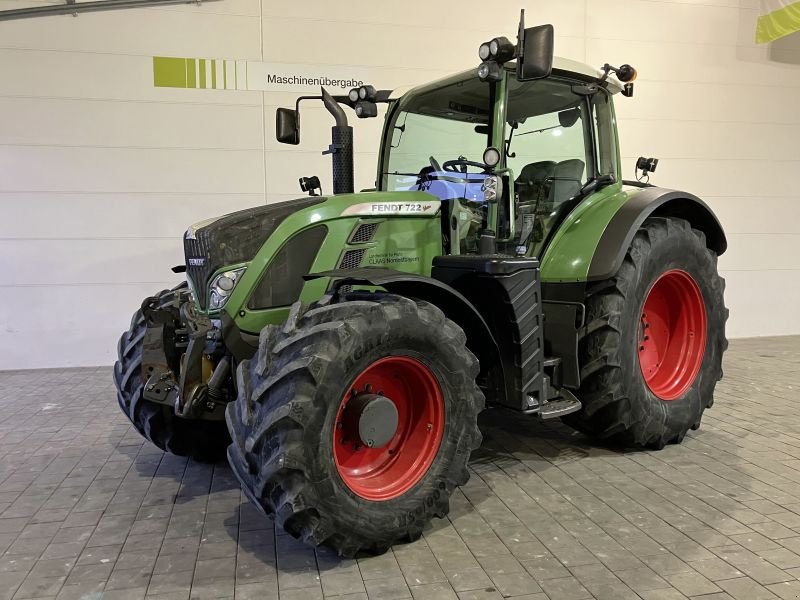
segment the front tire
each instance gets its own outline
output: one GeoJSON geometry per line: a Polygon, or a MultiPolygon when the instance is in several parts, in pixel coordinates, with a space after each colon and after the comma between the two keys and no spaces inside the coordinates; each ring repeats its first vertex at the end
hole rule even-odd
{"type": "Polygon", "coordinates": [[[475,382],[479,369],[477,359],[467,350],[465,334],[435,306],[394,295],[360,293],[339,304],[315,305],[307,311],[297,302],[284,326],[268,326],[262,331],[257,356],[241,364],[237,372],[239,396],[225,412],[232,440],[228,453],[229,461],[247,496],[291,535],[312,545],[326,544],[345,557],[363,551],[379,554],[398,541],[418,539],[424,526],[433,518],[447,515],[452,489],[467,482],[469,454],[482,442],[476,419],[485,401],[475,382]],[[373,409],[379,418],[353,422],[355,405],[361,416],[373,409]]]}
{"type": "MultiPolygon", "coordinates": [[[[190,420],[177,417],[171,407],[142,399],[144,383],[141,373],[143,342],[146,329],[146,323],[142,310],[134,312],[129,330],[122,335],[118,343],[118,359],[114,366],[114,378],[119,406],[140,434],[162,450],[180,456],[188,456],[200,462],[215,462],[223,458],[230,439],[223,421],[190,420]]],[[[172,303],[175,292],[185,287],[185,283],[172,290],[164,290],[157,294],[160,308],[172,303]]]]}
{"type": "Polygon", "coordinates": [[[579,395],[584,407],[582,411],[564,418],[567,423],[587,434],[619,444],[660,449],[668,443],[680,443],[689,429],[698,429],[705,408],[712,406],[715,386],[722,376],[722,358],[727,345],[725,326],[728,312],[724,304],[724,281],[717,272],[717,255],[706,246],[704,233],[692,228],[686,220],[674,218],[648,218],[637,232],[616,277],[590,286],[586,300],[586,324],[579,345],[581,380],[579,395]]]}

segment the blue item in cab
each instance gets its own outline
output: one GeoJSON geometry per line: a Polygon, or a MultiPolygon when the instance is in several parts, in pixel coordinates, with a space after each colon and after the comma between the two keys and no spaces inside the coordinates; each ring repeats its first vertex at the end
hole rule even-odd
{"type": "Polygon", "coordinates": [[[412,191],[425,191],[444,201],[458,199],[465,199],[470,202],[485,203],[484,197],[483,184],[488,175],[479,173],[462,173],[450,171],[433,171],[426,174],[411,185],[396,188],[397,190],[412,191]]]}

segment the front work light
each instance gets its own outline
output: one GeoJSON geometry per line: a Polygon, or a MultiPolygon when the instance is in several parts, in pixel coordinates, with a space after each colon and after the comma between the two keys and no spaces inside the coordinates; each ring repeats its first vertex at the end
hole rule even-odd
{"type": "Polygon", "coordinates": [[[480,80],[483,81],[499,81],[502,77],[502,67],[497,63],[493,61],[485,61],[479,65],[477,73],[480,80]]]}
{"type": "Polygon", "coordinates": [[[378,113],[377,106],[374,102],[366,101],[359,101],[355,106],[355,112],[358,118],[365,118],[376,117],[378,113]]]}
{"type": "Polygon", "coordinates": [[[358,88],[358,99],[364,101],[374,102],[376,97],[376,91],[374,87],[370,85],[363,85],[358,88]]]}
{"type": "Polygon", "coordinates": [[[489,43],[489,55],[493,61],[501,63],[505,62],[514,58],[516,48],[514,44],[504,37],[499,37],[492,39],[489,43]]]}
{"type": "Polygon", "coordinates": [[[226,271],[216,276],[210,283],[210,295],[209,308],[213,310],[221,309],[224,306],[239,280],[246,270],[246,267],[226,271]]]}
{"type": "Polygon", "coordinates": [[[359,99],[359,88],[354,88],[350,90],[348,94],[348,98],[351,103],[356,103],[359,99]]]}
{"type": "Polygon", "coordinates": [[[489,59],[491,53],[490,50],[490,42],[486,42],[480,45],[478,54],[481,61],[485,61],[489,59]]]}
{"type": "Polygon", "coordinates": [[[498,149],[492,146],[490,146],[484,151],[483,156],[483,160],[484,164],[493,169],[500,161],[500,153],[498,149]]]}

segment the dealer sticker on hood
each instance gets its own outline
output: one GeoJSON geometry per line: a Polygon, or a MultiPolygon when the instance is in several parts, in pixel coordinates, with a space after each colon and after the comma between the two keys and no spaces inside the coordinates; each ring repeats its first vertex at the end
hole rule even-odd
{"type": "Polygon", "coordinates": [[[436,200],[422,202],[374,202],[354,204],[348,207],[342,212],[342,216],[386,215],[406,215],[411,216],[432,215],[437,213],[440,208],[440,201],[436,200]]]}

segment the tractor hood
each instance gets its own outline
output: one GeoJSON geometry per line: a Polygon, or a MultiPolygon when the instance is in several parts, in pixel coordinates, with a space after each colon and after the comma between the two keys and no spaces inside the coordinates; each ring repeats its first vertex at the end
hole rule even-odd
{"type": "Polygon", "coordinates": [[[217,270],[224,266],[240,264],[251,260],[267,239],[286,218],[297,211],[325,201],[325,197],[307,197],[300,199],[265,205],[239,211],[217,218],[199,222],[189,227],[184,236],[184,245],[187,276],[190,280],[198,302],[202,310],[207,307],[208,280],[217,270]]]}

